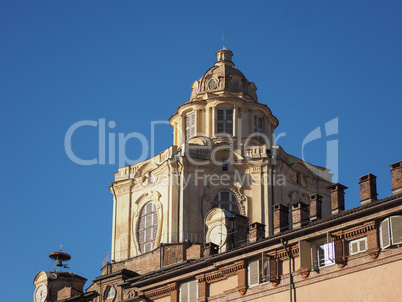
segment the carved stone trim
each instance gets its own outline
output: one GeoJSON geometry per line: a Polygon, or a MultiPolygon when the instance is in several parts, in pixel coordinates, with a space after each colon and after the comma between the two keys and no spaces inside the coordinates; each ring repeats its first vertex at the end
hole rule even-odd
{"type": "Polygon", "coordinates": [[[222,280],[227,279],[229,276],[236,275],[239,270],[245,268],[245,263],[244,261],[240,261],[227,266],[221,268],[217,271],[205,274],[203,277],[199,276],[195,277],[200,281],[198,282],[204,282],[199,280],[204,280],[207,281],[205,282],[211,283],[222,280]],[[201,277],[199,279],[196,277],[201,277]]]}
{"type": "Polygon", "coordinates": [[[147,291],[144,293],[147,298],[154,299],[170,295],[171,292],[177,289],[177,283],[173,283],[165,286],[161,287],[157,289],[147,291]]]}
{"type": "Polygon", "coordinates": [[[376,250],[375,250],[369,253],[371,257],[373,260],[377,259],[380,253],[380,250],[378,249],[376,250]]]}
{"type": "Polygon", "coordinates": [[[123,292],[125,299],[133,298],[136,297],[137,293],[134,289],[124,289],[124,292],[123,292]]]}
{"type": "Polygon", "coordinates": [[[339,240],[343,238],[349,241],[354,239],[358,237],[361,237],[367,233],[375,229],[376,225],[375,221],[371,221],[359,226],[358,226],[348,229],[335,232],[331,234],[336,240],[339,240]]]}
{"type": "Polygon", "coordinates": [[[205,274],[201,274],[203,275],[199,275],[195,276],[195,277],[199,284],[200,283],[206,282],[205,274]]]}
{"type": "Polygon", "coordinates": [[[300,268],[298,272],[299,272],[303,279],[305,279],[309,276],[310,272],[310,270],[306,268],[300,268]]]}
{"type": "MultiPolygon", "coordinates": [[[[282,260],[287,259],[286,251],[284,249],[280,249],[269,253],[267,255],[273,259],[277,259],[282,260]]],[[[298,244],[296,244],[290,247],[290,251],[289,250],[287,251],[290,252],[291,258],[296,257],[299,255],[299,248],[298,244]]]]}

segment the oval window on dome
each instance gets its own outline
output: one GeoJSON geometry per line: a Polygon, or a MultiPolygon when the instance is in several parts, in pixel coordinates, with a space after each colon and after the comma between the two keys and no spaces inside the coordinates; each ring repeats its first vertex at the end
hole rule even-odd
{"type": "Polygon", "coordinates": [[[211,205],[211,208],[220,208],[235,214],[240,214],[239,208],[237,204],[237,200],[235,195],[232,192],[228,191],[222,191],[218,193],[215,196],[211,205]]]}
{"type": "Polygon", "coordinates": [[[240,82],[237,80],[233,80],[232,83],[233,90],[238,91],[240,90],[241,86],[240,82]]]}
{"type": "Polygon", "coordinates": [[[154,202],[148,202],[142,209],[140,214],[137,233],[139,248],[141,253],[146,253],[151,251],[155,248],[156,238],[158,227],[158,217],[156,209],[156,206],[154,202]]]}
{"type": "Polygon", "coordinates": [[[207,85],[208,89],[213,90],[211,89],[216,89],[218,86],[218,81],[216,79],[213,79],[209,80],[207,85]]]}

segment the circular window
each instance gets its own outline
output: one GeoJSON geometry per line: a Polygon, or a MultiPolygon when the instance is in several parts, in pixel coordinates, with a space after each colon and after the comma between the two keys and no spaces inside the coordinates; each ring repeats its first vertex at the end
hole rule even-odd
{"type": "Polygon", "coordinates": [[[207,85],[208,89],[213,90],[211,89],[216,89],[218,87],[218,83],[217,79],[213,79],[209,80],[207,85]]]}
{"type": "Polygon", "coordinates": [[[211,205],[211,208],[220,208],[235,214],[240,214],[239,208],[238,208],[236,196],[231,192],[229,191],[222,191],[215,195],[215,196],[211,205]]]}
{"type": "Polygon", "coordinates": [[[141,253],[145,253],[149,252],[154,249],[155,245],[157,232],[158,228],[158,216],[156,210],[156,206],[154,202],[148,202],[142,209],[140,214],[137,233],[138,239],[139,248],[141,253]]]}

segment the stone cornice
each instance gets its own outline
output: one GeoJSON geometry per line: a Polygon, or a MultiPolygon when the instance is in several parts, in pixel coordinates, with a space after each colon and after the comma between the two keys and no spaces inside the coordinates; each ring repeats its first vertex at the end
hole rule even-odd
{"type": "Polygon", "coordinates": [[[237,274],[237,272],[245,267],[245,261],[239,261],[229,265],[220,268],[216,271],[196,276],[196,278],[200,283],[203,282],[211,283],[225,279],[229,277],[230,276],[237,274]]]}
{"type": "Polygon", "coordinates": [[[159,288],[152,290],[147,291],[144,293],[147,298],[154,299],[170,295],[171,292],[175,290],[177,290],[177,283],[175,282],[159,288]]]}
{"type": "Polygon", "coordinates": [[[350,228],[350,229],[338,231],[330,234],[337,240],[342,239],[350,240],[353,239],[357,237],[360,237],[370,231],[375,229],[376,227],[376,223],[375,221],[371,221],[362,225],[350,228]]]}

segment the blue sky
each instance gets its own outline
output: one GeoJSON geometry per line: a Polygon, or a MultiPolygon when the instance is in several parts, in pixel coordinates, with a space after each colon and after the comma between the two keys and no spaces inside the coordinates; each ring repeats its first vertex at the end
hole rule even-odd
{"type": "MultiPolygon", "coordinates": [[[[329,140],[337,140],[339,144],[339,182],[349,187],[346,194],[346,208],[359,206],[358,177],[371,172],[377,176],[379,199],[391,195],[389,164],[402,160],[402,143],[400,127],[402,68],[402,5],[400,1],[150,1],[66,1],[3,1],[0,5],[0,129],[2,146],[0,150],[1,176],[1,244],[0,256],[3,261],[0,277],[4,301],[31,301],[34,288],[32,281],[37,272],[48,269],[51,263],[47,255],[63,244],[64,250],[72,255],[70,270],[91,280],[100,274],[101,259],[110,251],[112,223],[112,196],[108,189],[118,164],[80,166],[69,160],[64,149],[64,137],[70,126],[79,121],[103,119],[117,123],[107,134],[139,132],[149,139],[151,121],[167,120],[180,104],[189,100],[191,84],[215,63],[215,52],[221,48],[221,36],[225,32],[227,48],[233,51],[235,64],[249,79],[257,84],[259,101],[267,104],[280,123],[276,133],[287,133],[277,142],[289,153],[300,157],[302,141],[310,132],[337,117],[340,129],[337,134],[314,141],[305,147],[305,159],[315,164],[326,165],[326,145],[329,140]]],[[[98,153],[98,133],[95,127],[86,127],[73,138],[74,151],[83,158],[95,158],[98,153]]],[[[168,125],[157,126],[155,152],[159,152],[173,144],[172,131],[168,125]]],[[[134,158],[140,155],[139,141],[133,140],[126,144],[127,157],[134,158]]]]}

